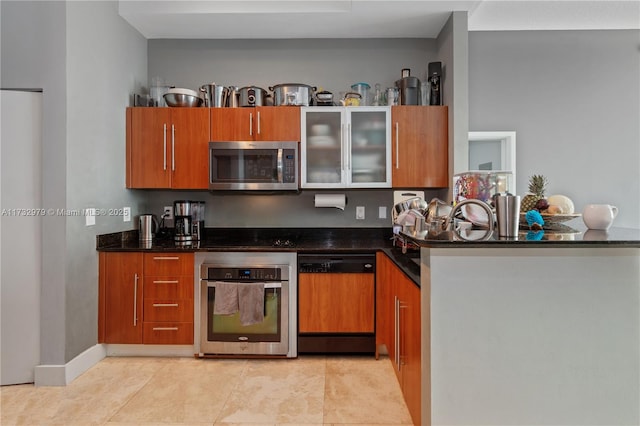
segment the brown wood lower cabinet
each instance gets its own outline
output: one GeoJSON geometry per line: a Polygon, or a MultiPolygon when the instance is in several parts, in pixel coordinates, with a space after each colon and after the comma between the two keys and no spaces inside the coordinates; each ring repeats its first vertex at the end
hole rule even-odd
{"type": "Polygon", "coordinates": [[[422,378],[421,353],[421,292],[419,287],[409,278],[383,253],[378,252],[376,262],[376,356],[381,345],[385,345],[397,376],[408,408],[414,424],[419,425],[430,425],[430,416],[427,412],[423,417],[421,412],[422,378]]]}
{"type": "Polygon", "coordinates": [[[131,344],[142,343],[142,321],[143,259],[143,253],[99,252],[99,305],[98,340],[102,343],[116,343],[131,344]]]}
{"type": "Polygon", "coordinates": [[[194,277],[193,273],[194,261],[194,253],[143,253],[101,252],[99,260],[100,264],[99,293],[99,342],[104,343],[133,344],[192,344],[194,328],[194,277]]]}

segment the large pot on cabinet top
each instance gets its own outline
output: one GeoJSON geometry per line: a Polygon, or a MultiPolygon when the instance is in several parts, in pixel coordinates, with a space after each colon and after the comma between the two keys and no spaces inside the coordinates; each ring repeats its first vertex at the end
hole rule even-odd
{"type": "Polygon", "coordinates": [[[317,88],[315,87],[304,84],[290,83],[285,84],[280,84],[270,87],[269,90],[273,92],[273,106],[284,106],[288,105],[299,106],[308,106],[312,104],[313,95],[317,88]]]}
{"type": "Polygon", "coordinates": [[[259,87],[255,86],[247,86],[239,89],[239,107],[244,107],[267,106],[267,99],[269,95],[265,90],[259,87]]]}

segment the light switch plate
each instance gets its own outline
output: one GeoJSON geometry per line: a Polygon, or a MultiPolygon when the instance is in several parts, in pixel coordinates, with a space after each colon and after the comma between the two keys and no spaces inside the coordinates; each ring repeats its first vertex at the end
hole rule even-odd
{"type": "Polygon", "coordinates": [[[124,207],[123,210],[123,221],[126,222],[130,222],[131,220],[131,208],[129,207],[124,207]]]}
{"type": "Polygon", "coordinates": [[[386,206],[379,206],[379,219],[386,219],[387,217],[387,215],[386,206]]]}
{"type": "Polygon", "coordinates": [[[90,226],[95,225],[96,221],[96,209],[94,208],[87,208],[85,218],[86,222],[86,226],[90,226]]]}
{"type": "Polygon", "coordinates": [[[365,218],[365,207],[363,206],[357,206],[356,209],[356,219],[359,220],[364,220],[365,218]]]}

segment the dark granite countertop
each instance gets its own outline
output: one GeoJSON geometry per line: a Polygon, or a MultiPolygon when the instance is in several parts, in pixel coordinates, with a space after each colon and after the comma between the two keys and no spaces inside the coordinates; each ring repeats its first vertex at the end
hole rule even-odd
{"type": "Polygon", "coordinates": [[[409,234],[400,234],[410,241],[422,247],[443,248],[474,248],[478,247],[489,248],[510,247],[508,248],[530,247],[640,247],[640,229],[622,228],[611,227],[608,231],[591,230],[580,224],[580,225],[558,227],[552,230],[534,231],[526,229],[521,229],[517,238],[509,238],[499,237],[496,231],[492,232],[480,229],[468,231],[463,230],[459,233],[448,231],[438,233],[424,232],[415,235],[409,234]]]}
{"type": "Polygon", "coordinates": [[[174,242],[172,234],[161,235],[155,238],[151,245],[142,243],[138,239],[138,234],[137,230],[101,235],[97,237],[97,251],[149,251],[153,252],[172,251],[186,251],[190,252],[203,251],[284,251],[307,252],[373,252],[386,247],[392,247],[392,228],[205,228],[205,239],[187,245],[174,242]]]}

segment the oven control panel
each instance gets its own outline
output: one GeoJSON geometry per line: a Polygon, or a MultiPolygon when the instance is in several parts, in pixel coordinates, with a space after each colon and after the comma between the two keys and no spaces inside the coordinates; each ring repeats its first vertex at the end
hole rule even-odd
{"type": "MultiPolygon", "coordinates": [[[[217,280],[221,281],[225,280],[238,281],[281,281],[283,277],[281,268],[260,267],[254,268],[239,268],[217,267],[210,267],[205,271],[207,272],[206,277],[202,278],[209,280],[217,280]]],[[[283,278],[287,281],[287,276],[283,278]]]]}

